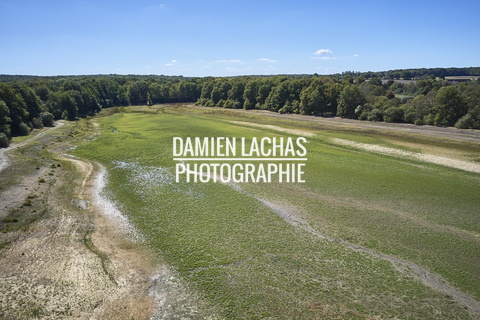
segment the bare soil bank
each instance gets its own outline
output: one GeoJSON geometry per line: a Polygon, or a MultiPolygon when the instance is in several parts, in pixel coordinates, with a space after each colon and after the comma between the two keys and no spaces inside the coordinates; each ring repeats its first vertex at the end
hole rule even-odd
{"type": "Polygon", "coordinates": [[[0,196],[0,227],[0,319],[30,318],[59,319],[73,318],[88,319],[146,319],[155,312],[155,298],[150,293],[153,282],[155,264],[147,250],[131,239],[122,223],[113,219],[94,203],[95,183],[99,170],[97,165],[78,159],[71,159],[61,155],[67,146],[54,137],[41,134],[28,148],[28,157],[36,156],[41,163],[37,170],[27,170],[33,163],[26,160],[22,162],[21,155],[12,155],[8,165],[0,174],[2,185],[0,196]],[[55,156],[57,160],[39,156],[46,150],[55,156]]]}

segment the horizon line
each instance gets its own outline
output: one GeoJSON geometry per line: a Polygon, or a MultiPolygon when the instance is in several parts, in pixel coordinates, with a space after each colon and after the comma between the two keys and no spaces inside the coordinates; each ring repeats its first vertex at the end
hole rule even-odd
{"type": "Polygon", "coordinates": [[[201,78],[218,77],[222,78],[241,77],[283,76],[308,75],[328,76],[341,75],[345,73],[363,73],[374,72],[372,73],[388,72],[400,70],[439,69],[460,69],[479,68],[480,66],[471,65],[466,67],[453,66],[445,67],[447,66],[425,67],[407,67],[390,69],[361,71],[362,70],[346,70],[333,73],[318,74],[317,72],[309,73],[297,73],[291,72],[263,74],[260,73],[256,74],[240,74],[217,76],[219,75],[187,75],[179,74],[175,75],[159,73],[95,73],[73,74],[75,73],[55,74],[33,74],[11,73],[0,73],[0,76],[12,76],[35,77],[77,77],[100,76],[157,76],[172,77],[195,78],[201,78]]]}

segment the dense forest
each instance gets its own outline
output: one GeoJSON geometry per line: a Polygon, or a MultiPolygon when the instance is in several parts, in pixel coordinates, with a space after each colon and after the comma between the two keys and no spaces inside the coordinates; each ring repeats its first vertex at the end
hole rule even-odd
{"type": "Polygon", "coordinates": [[[0,147],[6,147],[13,135],[26,135],[34,128],[51,127],[56,119],[72,120],[93,115],[102,109],[117,106],[152,104],[180,102],[190,102],[209,107],[260,109],[283,113],[297,113],[306,115],[337,116],[362,120],[413,123],[419,125],[453,126],[463,129],[480,129],[480,80],[451,83],[444,79],[448,76],[480,76],[480,67],[470,68],[449,68],[392,70],[383,72],[346,72],[329,76],[309,75],[291,75],[189,78],[178,76],[136,76],[108,75],[43,77],[0,75],[0,147]]]}

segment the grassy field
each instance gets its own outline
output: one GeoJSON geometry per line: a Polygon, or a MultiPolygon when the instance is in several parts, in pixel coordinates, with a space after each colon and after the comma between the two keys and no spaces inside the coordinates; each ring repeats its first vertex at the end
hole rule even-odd
{"type": "Polygon", "coordinates": [[[260,200],[268,200],[322,234],[418,264],[446,279],[450,284],[480,299],[480,175],[433,164],[360,150],[336,144],[332,137],[418,152],[426,145],[455,152],[464,159],[480,159],[479,144],[383,133],[371,130],[354,132],[339,128],[299,122],[272,120],[253,114],[175,106],[171,107],[136,107],[119,109],[117,114],[95,119],[101,126],[101,135],[78,146],[72,153],[105,164],[109,173],[109,189],[122,210],[145,237],[160,259],[173,267],[187,284],[205,300],[215,315],[221,318],[325,318],[354,319],[372,318],[437,319],[467,319],[473,316],[447,294],[440,293],[414,279],[409,271],[399,270],[389,262],[355,250],[343,243],[326,240],[291,224],[260,200]],[[288,137],[293,135],[276,130],[231,123],[236,120],[274,125],[314,133],[307,146],[306,184],[240,184],[240,190],[221,183],[175,183],[172,155],[172,137],[200,136],[253,137],[288,137]]]}

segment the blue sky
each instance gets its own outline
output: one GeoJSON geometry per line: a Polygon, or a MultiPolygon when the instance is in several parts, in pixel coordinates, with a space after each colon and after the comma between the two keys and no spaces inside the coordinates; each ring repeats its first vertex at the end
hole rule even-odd
{"type": "Polygon", "coordinates": [[[83,74],[155,74],[197,76],[226,76],[256,74],[328,74],[346,71],[378,71],[402,68],[441,67],[464,67],[480,65],[480,0],[435,1],[424,0],[378,1],[361,0],[229,1],[141,0],[131,1],[89,0],[77,1],[27,0],[0,0],[0,74],[60,75],[83,74]]]}

